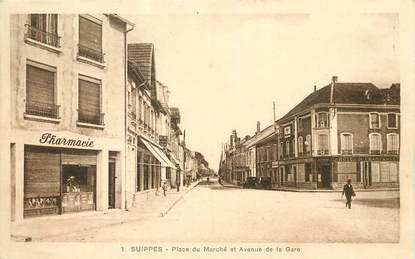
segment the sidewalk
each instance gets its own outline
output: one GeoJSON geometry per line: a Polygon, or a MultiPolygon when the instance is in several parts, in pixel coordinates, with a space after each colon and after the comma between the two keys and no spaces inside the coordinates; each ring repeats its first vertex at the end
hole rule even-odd
{"type": "MultiPolygon", "coordinates": [[[[331,192],[342,192],[342,190],[330,189],[297,189],[299,188],[280,186],[282,187],[272,188],[274,189],[269,189],[269,191],[276,191],[297,192],[318,192],[322,193],[331,192]]],[[[386,191],[398,191],[401,189],[397,188],[379,188],[375,189],[355,189],[356,192],[367,192],[386,191]]],[[[227,188],[237,188],[242,189],[243,187],[242,186],[238,186],[227,182],[222,182],[221,185],[227,188]]]]}
{"type": "Polygon", "coordinates": [[[140,221],[150,218],[163,216],[185,195],[200,182],[196,182],[187,187],[182,187],[179,193],[174,189],[169,190],[165,197],[161,194],[150,199],[137,202],[135,207],[129,208],[128,211],[118,209],[110,210],[106,212],[96,211],[83,212],[26,219],[16,224],[12,222],[11,232],[12,234],[12,241],[40,241],[59,236],[71,234],[79,232],[88,231],[100,228],[140,221]]]}

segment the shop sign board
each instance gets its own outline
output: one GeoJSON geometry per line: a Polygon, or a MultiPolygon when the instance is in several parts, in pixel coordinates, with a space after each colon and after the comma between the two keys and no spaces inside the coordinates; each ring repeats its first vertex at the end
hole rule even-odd
{"type": "Polygon", "coordinates": [[[60,146],[71,147],[86,148],[90,148],[94,147],[94,140],[91,140],[91,138],[86,138],[70,137],[60,136],[56,134],[45,132],[46,133],[42,133],[38,141],[39,141],[40,144],[44,144],[60,146]]]}

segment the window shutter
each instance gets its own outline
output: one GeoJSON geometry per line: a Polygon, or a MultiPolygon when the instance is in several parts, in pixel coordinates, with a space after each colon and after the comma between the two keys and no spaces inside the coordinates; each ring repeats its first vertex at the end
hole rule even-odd
{"type": "Polygon", "coordinates": [[[27,65],[26,70],[26,81],[27,79],[26,88],[26,102],[30,105],[35,103],[39,103],[44,104],[53,105],[55,97],[54,91],[55,77],[55,73],[50,71],[39,68],[29,65],[27,65]]]}
{"type": "Polygon", "coordinates": [[[101,85],[99,84],[88,81],[81,79],[79,79],[79,119],[81,121],[90,122],[100,124],[100,89],[101,85]]]}
{"type": "Polygon", "coordinates": [[[96,23],[88,19],[81,16],[79,18],[79,41],[80,45],[86,46],[93,49],[100,51],[102,50],[102,25],[96,23]]]}

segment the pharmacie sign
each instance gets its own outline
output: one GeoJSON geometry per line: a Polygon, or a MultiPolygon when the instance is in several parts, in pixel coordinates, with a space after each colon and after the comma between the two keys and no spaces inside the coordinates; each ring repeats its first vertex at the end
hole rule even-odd
{"type": "Polygon", "coordinates": [[[39,141],[41,144],[45,144],[61,146],[72,147],[81,147],[92,148],[94,145],[94,141],[89,138],[85,139],[75,138],[66,137],[58,136],[54,134],[50,133],[43,133],[40,138],[39,141]]]}

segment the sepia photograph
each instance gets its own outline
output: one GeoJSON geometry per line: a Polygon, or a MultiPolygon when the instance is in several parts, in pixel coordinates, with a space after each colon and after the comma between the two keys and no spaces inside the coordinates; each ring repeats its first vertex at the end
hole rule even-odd
{"type": "MultiPolygon", "coordinates": [[[[413,3],[406,3],[413,11],[401,12],[402,4],[389,11],[318,11],[300,8],[283,12],[266,9],[272,1],[236,1],[241,9],[237,11],[222,3],[217,10],[207,4],[180,9],[180,4],[163,7],[163,3],[125,6],[106,10],[79,7],[65,11],[34,3],[21,9],[1,2],[3,31],[6,37],[1,46],[1,121],[1,217],[2,239],[6,245],[0,258],[191,258],[195,257],[242,258],[345,258],[330,253],[324,246],[343,254],[350,245],[355,258],[409,258],[413,253],[413,136],[413,77],[414,45],[407,48],[407,42],[414,44],[413,3]],[[323,253],[311,256],[313,247],[323,253]]],[[[98,5],[94,0],[85,5],[98,5]]]]}

